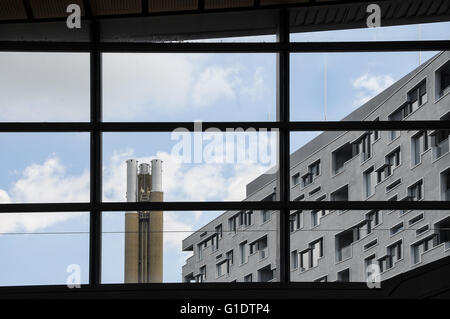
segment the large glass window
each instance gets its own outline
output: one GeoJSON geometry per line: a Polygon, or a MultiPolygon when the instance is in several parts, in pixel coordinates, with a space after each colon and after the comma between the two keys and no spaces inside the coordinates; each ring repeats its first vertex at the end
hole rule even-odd
{"type": "MultiPolygon", "coordinates": [[[[70,250],[75,264],[81,267],[80,283],[230,282],[323,281],[366,281],[365,266],[378,264],[387,280],[417,264],[433,263],[448,252],[447,213],[445,201],[449,199],[449,131],[444,125],[448,119],[448,75],[449,51],[438,51],[444,46],[419,42],[412,51],[401,45],[391,53],[384,45],[333,43],[334,51],[328,53],[326,43],[313,46],[275,42],[265,46],[254,39],[200,40],[183,43],[127,43],[128,49],[119,43],[87,45],[87,53],[0,53],[2,86],[0,124],[0,178],[0,236],[6,262],[0,272],[8,273],[18,267],[13,277],[0,280],[3,285],[64,284],[70,250]],[[52,261],[52,273],[31,278],[47,267],[47,261],[29,266],[10,247],[32,247],[25,255],[35,259],[37,251],[52,261]],[[426,211],[423,199],[442,202],[442,211],[426,211]],[[25,212],[14,213],[15,203],[25,212]],[[29,272],[21,279],[18,272],[29,272]]],[[[424,39],[447,39],[446,24],[434,24],[439,33],[424,33],[424,39]]],[[[314,33],[308,32],[291,41],[315,40],[314,33]]],[[[289,29],[277,39],[286,43],[289,29]]],[[[365,30],[361,39],[380,40],[365,36],[373,30],[365,30]]],[[[394,33],[385,35],[386,40],[395,41],[394,33]]],[[[409,31],[400,35],[400,39],[410,39],[409,31]]],[[[356,33],[338,40],[359,38],[356,33]]]]}

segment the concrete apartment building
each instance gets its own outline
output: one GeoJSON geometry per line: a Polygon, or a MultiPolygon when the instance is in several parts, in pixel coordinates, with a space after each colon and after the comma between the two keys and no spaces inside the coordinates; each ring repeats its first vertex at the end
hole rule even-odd
{"type": "MultiPolygon", "coordinates": [[[[430,131],[324,132],[291,154],[290,171],[292,200],[324,201],[385,200],[450,200],[450,174],[449,131],[430,131]]],[[[380,267],[382,281],[450,254],[450,223],[450,211],[291,211],[290,229],[291,281],[366,281],[368,265],[375,264],[380,267]]],[[[277,281],[279,277],[278,213],[270,211],[227,211],[184,240],[182,250],[194,252],[182,269],[183,282],[216,282],[277,281]]],[[[343,120],[363,121],[390,120],[433,120],[450,118],[450,52],[444,51],[435,56],[354,111],[343,120]]],[[[248,184],[246,189],[247,201],[274,200],[277,195],[275,174],[263,174],[248,184]]]]}

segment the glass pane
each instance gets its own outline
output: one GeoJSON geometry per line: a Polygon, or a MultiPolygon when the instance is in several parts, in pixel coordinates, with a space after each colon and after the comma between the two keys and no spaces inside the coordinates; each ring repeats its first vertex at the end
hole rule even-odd
{"type": "Polygon", "coordinates": [[[0,162],[1,166],[0,175],[0,203],[22,203],[89,202],[90,196],[89,151],[90,141],[88,133],[0,133],[0,162]]]}
{"type": "Polygon", "coordinates": [[[89,121],[90,115],[90,61],[88,53],[36,53],[0,52],[0,122],[50,122],[61,121],[66,122],[89,121]]]}
{"type": "Polygon", "coordinates": [[[375,28],[363,28],[336,30],[291,33],[290,37],[292,42],[329,42],[352,41],[405,41],[428,40],[450,40],[450,22],[442,22],[419,24],[415,24],[395,26],[383,26],[383,21],[381,21],[382,26],[375,28]]]}
{"type": "Polygon", "coordinates": [[[278,212],[255,210],[253,211],[229,211],[225,212],[207,211],[155,212],[103,212],[103,254],[102,283],[111,283],[181,282],[185,283],[216,282],[241,282],[248,281],[271,282],[278,281],[279,275],[277,266],[279,255],[277,236],[278,212]]]}
{"type": "Polygon", "coordinates": [[[89,276],[89,213],[72,213],[63,212],[59,213],[0,213],[0,286],[47,285],[68,285],[87,284],[89,276]]]}
{"type": "Polygon", "coordinates": [[[277,141],[278,132],[274,131],[219,132],[191,133],[181,130],[170,133],[104,133],[103,195],[104,201],[158,201],[162,200],[167,201],[220,201],[251,200],[258,189],[265,184],[276,186],[277,141]],[[160,198],[151,196],[154,191],[161,192],[160,198]]]}
{"type": "Polygon", "coordinates": [[[446,80],[448,76],[447,64],[450,59],[449,51],[442,52],[389,52],[335,53],[296,53],[291,55],[291,119],[296,121],[381,120],[418,120],[438,119],[448,112],[448,98],[449,86],[446,80]]]}
{"type": "MultiPolygon", "coordinates": [[[[388,200],[405,201],[436,201],[449,199],[448,185],[449,141],[449,131],[395,131],[395,139],[392,138],[393,131],[354,131],[338,132],[295,132],[291,133],[290,179],[291,183],[291,200],[324,201],[358,201],[371,200],[384,201],[388,200]],[[414,140],[418,140],[419,147],[415,147],[414,140]]],[[[340,214],[344,211],[324,211],[320,214],[314,213],[314,225],[320,224],[320,216],[330,213],[340,214]]]]}
{"type": "Polygon", "coordinates": [[[276,54],[132,54],[103,54],[103,86],[104,120],[110,121],[274,121],[276,101],[276,54]]]}
{"type": "Polygon", "coordinates": [[[320,282],[346,281],[375,283],[380,282],[382,287],[383,281],[448,256],[450,245],[450,211],[439,210],[431,211],[410,210],[406,211],[374,210],[370,211],[357,210],[347,211],[344,215],[328,214],[322,218],[320,225],[315,227],[310,223],[312,211],[303,211],[305,223],[303,227],[291,232],[290,248],[291,252],[291,281],[320,282]],[[399,225],[404,226],[393,234],[392,230],[399,225]]]}

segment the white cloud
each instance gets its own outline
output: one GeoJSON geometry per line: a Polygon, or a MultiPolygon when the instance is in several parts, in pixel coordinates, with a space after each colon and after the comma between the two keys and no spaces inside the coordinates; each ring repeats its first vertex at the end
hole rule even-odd
{"type": "Polygon", "coordinates": [[[193,105],[196,107],[202,107],[212,105],[221,99],[232,99],[236,97],[235,89],[236,85],[240,82],[239,75],[239,68],[236,66],[225,68],[215,65],[206,68],[203,72],[200,73],[193,87],[193,105]]]}
{"type": "Polygon", "coordinates": [[[353,81],[352,84],[354,88],[359,90],[356,98],[354,102],[355,105],[358,106],[362,105],[375,96],[394,83],[394,79],[389,75],[380,75],[376,76],[367,73],[362,75],[353,81]]]}
{"type": "Polygon", "coordinates": [[[15,182],[11,192],[11,196],[14,202],[85,202],[89,201],[89,188],[90,182],[89,173],[86,169],[80,176],[71,176],[66,173],[66,169],[57,157],[51,157],[42,164],[33,164],[25,168],[19,180],[15,182]]]}
{"type": "MultiPolygon", "coordinates": [[[[25,168],[17,181],[15,181],[9,195],[5,190],[0,190],[0,202],[24,203],[55,202],[76,202],[89,201],[89,173],[86,171],[78,176],[73,176],[66,174],[66,169],[57,157],[51,157],[41,164],[33,164],[25,168]]],[[[14,214],[0,214],[0,232],[10,232],[18,230],[22,230],[30,232],[41,230],[80,215],[77,213],[16,213],[14,214]]]]}
{"type": "Polygon", "coordinates": [[[39,231],[57,224],[68,220],[72,218],[81,216],[82,213],[77,213],[72,212],[68,213],[28,213],[0,214],[0,233],[5,233],[17,231],[32,232],[39,231]]]}
{"type": "Polygon", "coordinates": [[[0,190],[0,203],[10,203],[11,201],[11,200],[7,192],[1,189],[0,190]]]}
{"type": "MultiPolygon", "coordinates": [[[[246,164],[193,164],[185,165],[181,164],[177,157],[164,152],[144,157],[135,157],[133,148],[114,152],[109,161],[105,161],[104,172],[104,200],[109,201],[125,201],[126,183],[126,159],[135,158],[140,162],[149,162],[156,157],[163,160],[163,187],[166,201],[173,201],[182,200],[186,201],[227,200],[242,200],[245,196],[245,187],[247,183],[268,169],[264,166],[250,163],[246,164]]],[[[52,156],[42,163],[35,163],[26,167],[13,184],[8,194],[5,190],[0,190],[0,202],[76,202],[89,200],[89,174],[86,170],[78,175],[69,175],[65,166],[56,156],[52,156]]],[[[41,213],[37,214],[0,214],[0,232],[11,232],[19,230],[30,232],[42,230],[80,215],[77,213],[41,213]]],[[[168,247],[175,248],[181,253],[181,241],[192,233],[194,223],[198,222],[203,213],[194,211],[192,222],[188,223],[180,220],[174,212],[166,212],[164,218],[164,226],[167,231],[164,241],[168,247]]]]}
{"type": "MultiPolygon", "coordinates": [[[[222,100],[238,100],[241,94],[261,99],[264,92],[264,66],[254,67],[242,66],[239,61],[219,60],[216,55],[196,54],[140,54],[104,54],[103,89],[104,115],[106,120],[134,120],[155,118],[161,114],[173,116],[174,112],[186,113],[192,108],[217,108],[222,100]]],[[[89,119],[89,54],[33,53],[0,53],[0,120],[11,121],[20,119],[22,121],[85,121],[89,119]]]]}
{"type": "Polygon", "coordinates": [[[191,224],[184,223],[178,220],[176,215],[181,213],[171,212],[164,212],[164,229],[167,233],[164,233],[164,243],[165,249],[175,249],[175,251],[180,252],[182,251],[182,241],[187,237],[192,234],[193,229],[191,224]]]}

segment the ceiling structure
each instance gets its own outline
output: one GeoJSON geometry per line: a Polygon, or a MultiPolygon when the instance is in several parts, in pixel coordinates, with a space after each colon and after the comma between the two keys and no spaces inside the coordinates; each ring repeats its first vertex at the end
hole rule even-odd
{"type": "MultiPolygon", "coordinates": [[[[100,20],[102,32],[101,41],[179,41],[183,40],[238,36],[275,34],[279,23],[279,7],[289,7],[291,30],[297,32],[365,27],[366,9],[374,1],[302,0],[84,0],[0,0],[0,41],[88,41],[90,20],[100,20]],[[64,25],[68,15],[66,11],[67,6],[74,3],[80,5],[85,28],[68,32],[64,25]]],[[[450,20],[450,0],[382,0],[375,2],[381,6],[382,25],[391,25],[445,21],[450,20]]]]}

